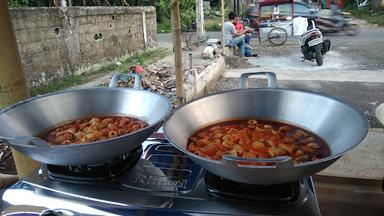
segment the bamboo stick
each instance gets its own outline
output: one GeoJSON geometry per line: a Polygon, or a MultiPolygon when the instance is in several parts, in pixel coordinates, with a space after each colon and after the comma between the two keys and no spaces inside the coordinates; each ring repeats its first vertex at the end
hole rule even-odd
{"type": "Polygon", "coordinates": [[[222,54],[224,57],[225,53],[225,44],[224,29],[225,16],[224,11],[224,0],[221,0],[221,13],[222,17],[221,24],[222,24],[221,27],[222,25],[221,32],[222,32],[221,35],[221,40],[222,50],[222,54]]]}
{"type": "Polygon", "coordinates": [[[171,11],[172,26],[173,38],[173,44],[175,55],[175,60],[176,82],[176,93],[179,103],[185,102],[184,101],[184,76],[183,71],[182,52],[181,39],[182,41],[181,34],[180,12],[179,7],[179,0],[174,0],[170,3],[171,11]]]}
{"type": "MultiPolygon", "coordinates": [[[[14,32],[7,5],[7,1],[0,1],[0,108],[3,108],[18,101],[29,97],[28,89],[26,84],[26,80],[23,72],[14,32]]],[[[39,165],[39,163],[27,157],[13,149],[12,151],[15,162],[17,171],[19,178],[27,175],[39,165]]]]}

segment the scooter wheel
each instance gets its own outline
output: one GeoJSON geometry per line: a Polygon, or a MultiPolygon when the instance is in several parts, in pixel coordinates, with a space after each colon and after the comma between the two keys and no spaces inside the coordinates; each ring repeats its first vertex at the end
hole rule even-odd
{"type": "Polygon", "coordinates": [[[316,52],[315,57],[316,62],[318,66],[322,66],[323,62],[323,58],[321,52],[316,52]]]}
{"type": "Polygon", "coordinates": [[[360,29],[359,25],[355,24],[351,24],[345,27],[344,28],[345,33],[349,36],[353,36],[357,34],[359,34],[357,33],[361,30],[360,29]]]}
{"type": "Polygon", "coordinates": [[[287,31],[283,28],[279,27],[275,27],[269,31],[268,35],[268,39],[269,43],[273,46],[278,46],[283,44],[287,41],[288,35],[287,31]]]}

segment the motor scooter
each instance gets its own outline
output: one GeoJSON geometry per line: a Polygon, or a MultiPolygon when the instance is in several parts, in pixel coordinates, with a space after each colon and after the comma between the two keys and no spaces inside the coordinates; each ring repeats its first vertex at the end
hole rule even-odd
{"type": "Polygon", "coordinates": [[[323,34],[334,33],[343,32],[349,36],[353,36],[357,34],[360,30],[360,29],[359,25],[352,20],[349,13],[340,11],[339,16],[338,14],[338,19],[335,19],[333,14],[331,10],[321,10],[318,17],[314,20],[316,25],[320,30],[323,34]],[[340,22],[342,23],[337,23],[340,22]]]}
{"type": "Polygon", "coordinates": [[[302,34],[299,38],[299,42],[301,47],[301,51],[303,55],[303,61],[307,60],[311,61],[315,60],[318,66],[321,66],[323,63],[323,57],[330,49],[330,47],[331,43],[329,39],[327,39],[323,41],[323,35],[321,31],[317,28],[316,27],[314,22],[313,19],[308,19],[308,26],[307,31],[302,34]]]}

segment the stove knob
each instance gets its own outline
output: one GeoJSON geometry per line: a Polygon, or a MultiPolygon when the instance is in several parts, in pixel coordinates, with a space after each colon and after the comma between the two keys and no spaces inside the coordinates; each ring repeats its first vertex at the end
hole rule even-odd
{"type": "Polygon", "coordinates": [[[54,210],[45,210],[39,215],[42,216],[72,216],[75,214],[70,211],[61,209],[58,209],[54,210]]]}

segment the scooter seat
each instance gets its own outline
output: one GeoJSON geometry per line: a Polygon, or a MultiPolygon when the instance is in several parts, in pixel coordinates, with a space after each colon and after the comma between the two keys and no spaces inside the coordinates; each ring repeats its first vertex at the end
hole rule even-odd
{"type": "Polygon", "coordinates": [[[316,29],[312,29],[305,32],[300,36],[303,36],[307,34],[315,31],[319,31],[319,30],[317,27],[316,29]]]}

